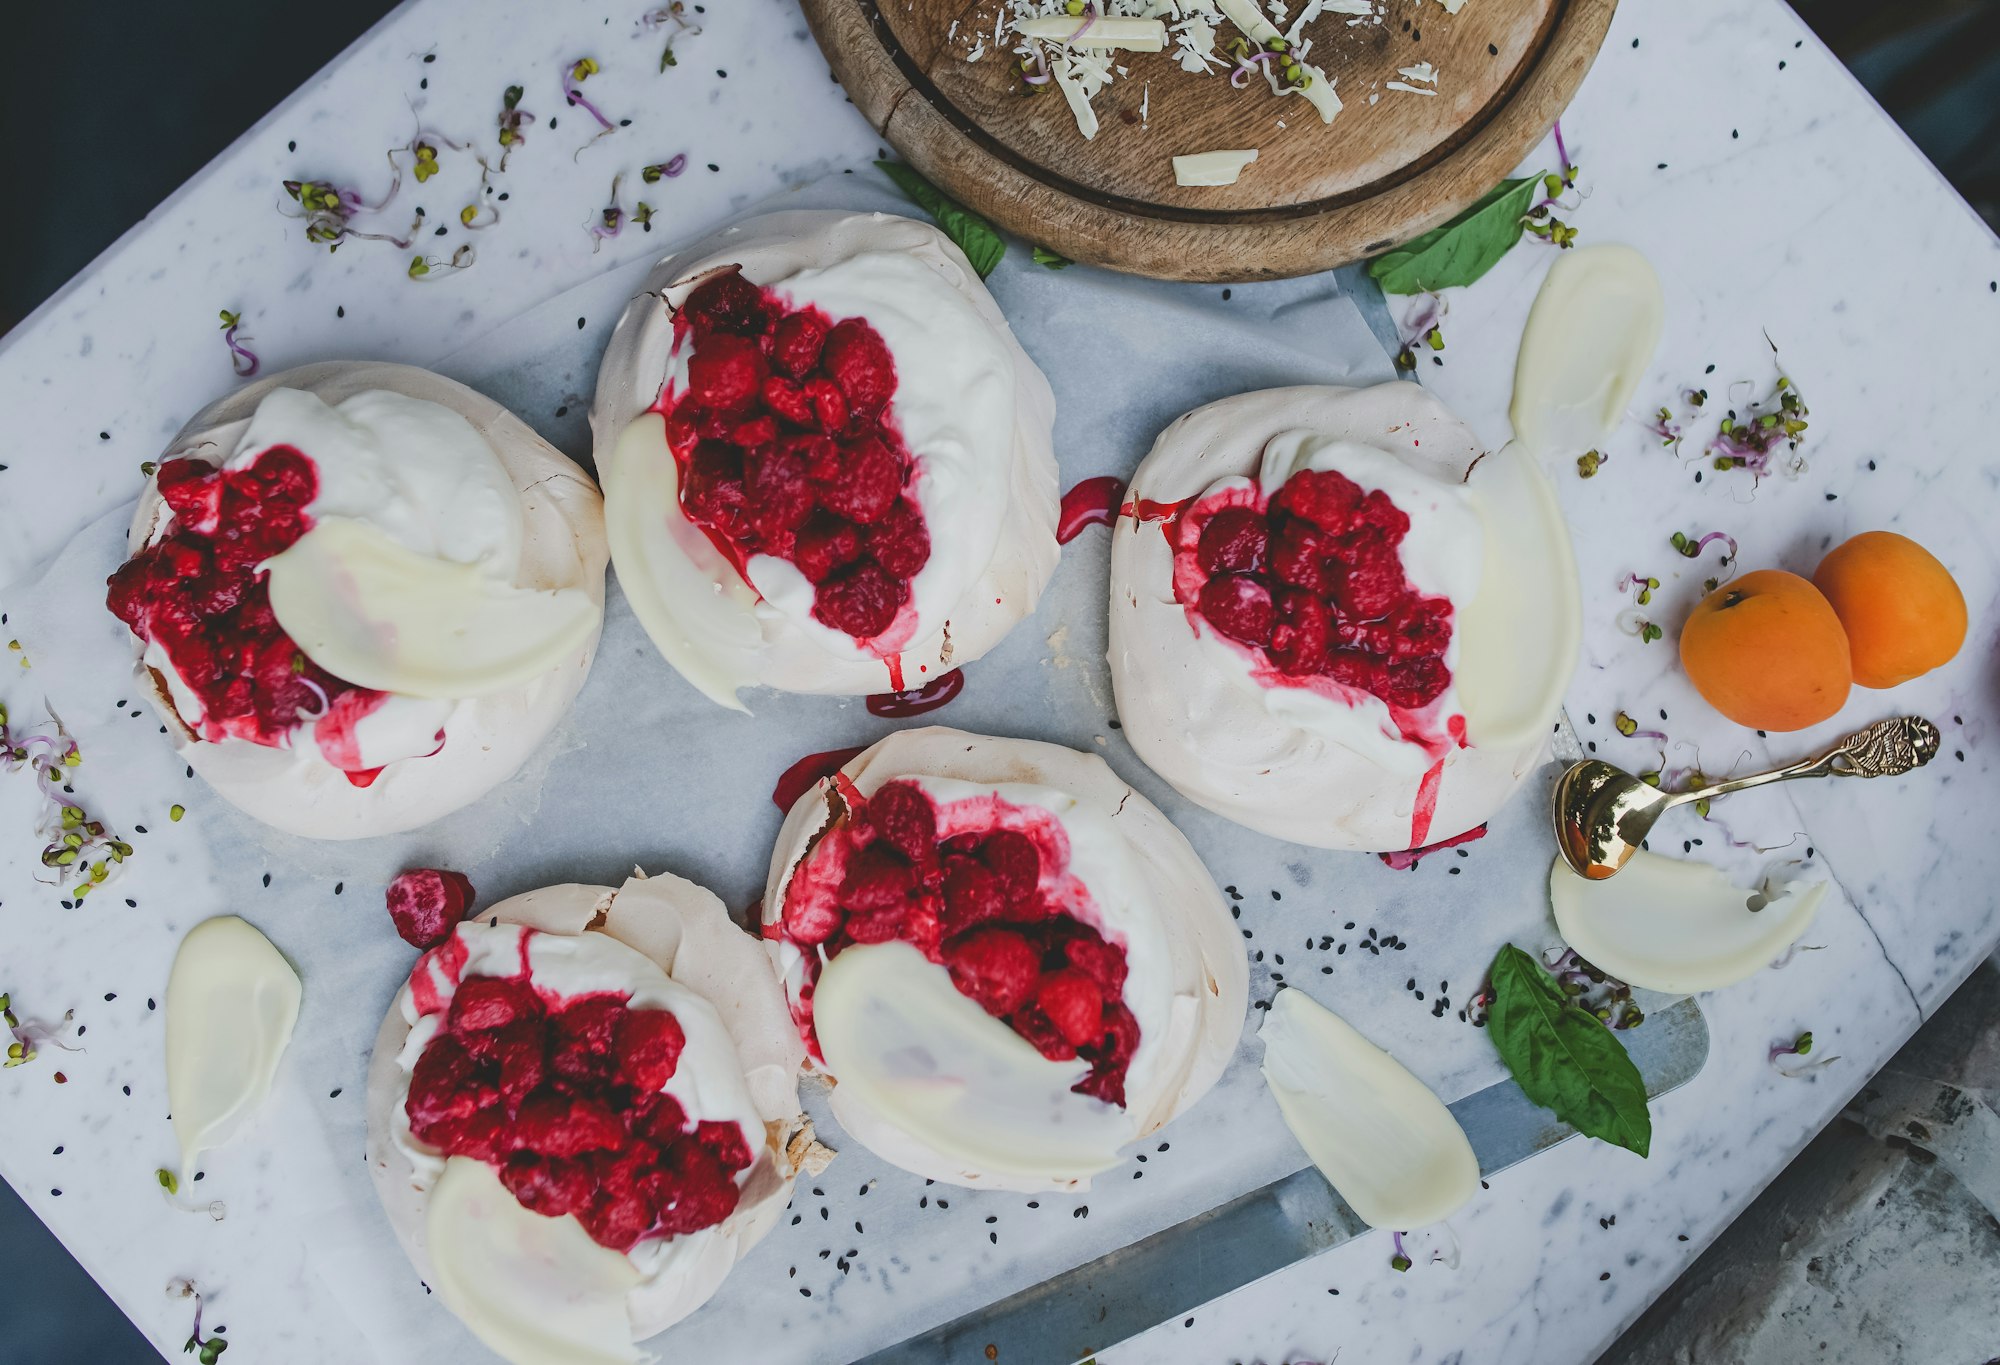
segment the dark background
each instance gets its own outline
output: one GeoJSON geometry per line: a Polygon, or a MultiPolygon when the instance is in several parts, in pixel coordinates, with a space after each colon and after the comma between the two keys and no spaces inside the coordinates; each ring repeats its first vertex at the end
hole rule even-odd
{"type": "MultiPolygon", "coordinates": [[[[7,50],[0,77],[0,334],[11,328],[277,103],[394,7],[380,0],[321,5],[274,4],[261,0],[185,0],[178,4],[53,5],[21,0],[7,7],[7,50]]],[[[1989,223],[2000,223],[2000,0],[1796,0],[1796,8],[1989,223]]],[[[12,1193],[0,1182],[0,1252],[12,1269],[0,1298],[0,1360],[36,1365],[119,1365],[156,1359],[150,1348],[12,1193]]]]}

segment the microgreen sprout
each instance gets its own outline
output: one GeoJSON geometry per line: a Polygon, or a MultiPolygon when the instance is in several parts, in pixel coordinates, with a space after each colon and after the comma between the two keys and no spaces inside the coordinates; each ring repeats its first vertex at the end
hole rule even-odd
{"type": "Polygon", "coordinates": [[[1066,268],[1073,263],[1070,259],[1044,246],[1034,246],[1031,254],[1033,262],[1051,270],[1060,270],[1066,268]]]}
{"type": "Polygon", "coordinates": [[[647,184],[655,184],[664,178],[669,179],[678,177],[685,171],[688,159],[685,153],[680,153],[664,162],[645,166],[641,172],[642,181],[647,184]]]}
{"type": "Polygon", "coordinates": [[[226,1339],[218,1333],[205,1339],[202,1335],[202,1296],[189,1281],[179,1281],[169,1287],[169,1294],[183,1298],[192,1297],[195,1302],[195,1311],[191,1334],[183,1348],[184,1353],[195,1353],[201,1365],[214,1365],[228,1346],[226,1339]]]}
{"type": "Polygon", "coordinates": [[[523,86],[511,85],[503,93],[503,107],[497,117],[499,145],[504,149],[498,169],[503,173],[507,167],[507,161],[514,149],[525,142],[524,128],[535,121],[535,115],[518,107],[525,93],[523,86]]]}
{"type": "Polygon", "coordinates": [[[179,1181],[177,1175],[171,1170],[159,1167],[156,1171],[156,1180],[160,1187],[170,1196],[177,1194],[179,1181]]]}
{"type": "Polygon", "coordinates": [[[563,93],[568,106],[582,109],[598,123],[601,131],[595,136],[601,137],[615,131],[617,126],[583,95],[579,87],[581,83],[601,70],[593,58],[583,57],[565,67],[562,82],[563,93]]]}
{"type": "Polygon", "coordinates": [[[1414,370],[1417,363],[1417,348],[1421,345],[1436,353],[1444,350],[1445,342],[1440,322],[1449,312],[1449,303],[1435,291],[1420,295],[1402,321],[1400,332],[1402,345],[1395,362],[1400,370],[1414,370]]]}
{"type": "Polygon", "coordinates": [[[589,235],[593,238],[593,255],[599,250],[604,240],[618,237],[622,229],[626,214],[618,201],[624,175],[620,173],[613,178],[610,189],[610,203],[600,211],[588,226],[589,235]]]}
{"type": "Polygon", "coordinates": [[[1812,1053],[1815,1041],[1810,1030],[1799,1033],[1790,1043],[1781,1042],[1773,1044],[1767,1052],[1767,1061],[1779,1074],[1788,1078],[1797,1078],[1827,1066],[1840,1059],[1838,1055],[1822,1057],[1804,1065],[1796,1066],[1781,1065],[1780,1059],[1790,1057],[1806,1057],[1812,1053]]]}
{"type": "Polygon", "coordinates": [[[1641,729],[1638,722],[1625,711],[1621,710],[1614,715],[1614,727],[1621,736],[1628,738],[1639,738],[1665,743],[1670,739],[1663,731],[1641,729]]]}
{"type": "Polygon", "coordinates": [[[361,231],[352,226],[351,220],[356,214],[380,212],[395,198],[401,187],[401,173],[391,153],[390,162],[395,172],[389,189],[376,204],[367,203],[357,191],[340,188],[326,182],[307,180],[287,180],[282,182],[285,192],[299,206],[300,212],[286,214],[305,221],[307,242],[327,245],[331,251],[350,238],[390,242],[401,249],[408,249],[415,226],[402,237],[361,231]]]}
{"type": "Polygon", "coordinates": [[[1650,605],[1653,593],[1661,587],[1660,581],[1656,577],[1640,575],[1632,571],[1621,578],[1618,585],[1619,592],[1635,590],[1635,602],[1641,606],[1650,605]]]}
{"type": "Polygon", "coordinates": [[[1645,1021],[1643,1013],[1633,1001],[1631,987],[1597,968],[1568,947],[1549,950],[1544,955],[1544,961],[1560,988],[1580,1008],[1612,1030],[1630,1029],[1645,1021]]]}
{"type": "Polygon", "coordinates": [[[1594,477],[1609,458],[1593,448],[1577,458],[1577,470],[1580,477],[1586,479],[1594,477]]]}
{"type": "Polygon", "coordinates": [[[1724,565],[1733,564],[1739,552],[1739,545],[1733,537],[1722,531],[1712,531],[1694,537],[1676,530],[1670,537],[1670,545],[1685,558],[1697,559],[1710,543],[1721,541],[1729,547],[1723,559],[1724,565]]]}
{"type": "Polygon", "coordinates": [[[638,201],[631,216],[631,221],[643,230],[650,233],[655,210],[646,201],[638,201]]]}
{"type": "MultiPolygon", "coordinates": [[[[1749,469],[1757,478],[1773,472],[1772,457],[1782,443],[1796,453],[1807,429],[1809,411],[1795,383],[1781,373],[1768,397],[1751,402],[1741,416],[1732,408],[1707,448],[1716,470],[1749,469]]],[[[1798,473],[1805,467],[1802,460],[1795,458],[1783,472],[1798,473]]]]}
{"type": "Polygon", "coordinates": [[[659,63],[659,72],[678,65],[674,44],[684,38],[699,35],[702,30],[687,18],[685,0],[673,0],[672,3],[646,11],[638,18],[634,39],[666,32],[667,38],[659,63]]]}
{"type": "Polygon", "coordinates": [[[1391,1268],[1400,1273],[1407,1272],[1413,1264],[1405,1249],[1402,1231],[1392,1231],[1392,1242],[1395,1250],[1390,1261],[1391,1268]]]}
{"type": "Polygon", "coordinates": [[[1525,229],[1548,244],[1564,249],[1575,246],[1577,230],[1552,214],[1555,208],[1571,211],[1581,207],[1582,199],[1580,195],[1575,203],[1566,203],[1561,196],[1576,189],[1580,167],[1570,159],[1558,119],[1553,130],[1561,171],[1545,173],[1542,178],[1543,198],[1527,211],[1522,224],[1525,229]]]}
{"type": "Polygon", "coordinates": [[[414,158],[413,174],[419,183],[424,183],[438,172],[437,150],[434,145],[421,141],[417,141],[412,144],[410,149],[414,158]]]}
{"type": "Polygon", "coordinates": [[[416,281],[431,282],[470,267],[476,262],[476,251],[469,243],[458,247],[448,259],[429,257],[420,254],[413,257],[408,268],[408,277],[416,281]]]}
{"type": "Polygon", "coordinates": [[[1615,623],[1622,633],[1639,638],[1644,643],[1651,643],[1663,638],[1664,630],[1634,608],[1627,608],[1619,613],[1615,623]]]}
{"type": "Polygon", "coordinates": [[[232,368],[239,377],[246,378],[255,376],[260,366],[259,358],[239,341],[240,314],[229,310],[221,310],[219,315],[226,345],[231,354],[232,368]]]}
{"type": "Polygon", "coordinates": [[[80,748],[51,712],[54,735],[31,730],[18,735],[9,728],[8,711],[0,704],[0,771],[13,772],[25,767],[33,771],[45,803],[36,831],[51,838],[41,853],[41,865],[54,871],[56,887],[67,890],[78,905],[95,888],[106,883],[134,852],[131,845],[111,835],[103,823],[89,816],[70,791],[71,772],[83,763],[80,748]]]}
{"type": "Polygon", "coordinates": [[[12,1009],[10,994],[0,994],[0,1016],[11,1036],[6,1048],[4,1061],[0,1061],[0,1067],[13,1068],[33,1061],[37,1057],[39,1045],[50,1045],[60,1050],[73,1052],[81,1050],[64,1041],[62,1036],[73,1020],[74,1011],[66,1011],[60,1024],[50,1025],[32,1021],[24,1025],[12,1009]]]}
{"type": "Polygon", "coordinates": [[[1662,445],[1677,448],[1683,437],[1683,428],[1669,408],[1661,406],[1649,428],[1660,438],[1662,445]]]}

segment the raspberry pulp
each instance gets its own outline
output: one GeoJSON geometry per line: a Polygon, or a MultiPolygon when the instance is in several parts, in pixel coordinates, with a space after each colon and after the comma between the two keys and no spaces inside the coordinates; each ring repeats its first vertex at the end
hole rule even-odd
{"type": "Polygon", "coordinates": [[[739,1195],[734,1173],[751,1165],[754,1155],[736,1123],[690,1122],[679,1104],[660,1090],[675,1073],[686,1040],[677,1019],[667,1010],[630,1007],[623,996],[598,994],[563,999],[544,997],[525,975],[510,978],[468,977],[457,984],[441,1027],[415,1063],[405,1108],[415,1138],[450,1155],[466,1155],[490,1163],[522,1206],[550,1217],[573,1213],[596,1242],[624,1252],[643,1237],[681,1234],[717,1224],[735,1210],[739,1195]]]}
{"type": "Polygon", "coordinates": [[[795,309],[730,269],[714,273],[688,296],[674,318],[676,347],[689,349],[686,391],[662,395],[669,443],[680,474],[682,510],[741,572],[751,555],[763,553],[791,562],[814,587],[814,618],[863,642],[888,633],[910,599],[910,582],[929,560],[932,541],[913,494],[914,462],[887,411],[897,383],[893,359],[879,334],[862,317],[834,321],[814,307],[795,309]]]}
{"type": "Polygon", "coordinates": [[[227,471],[187,457],[167,460],[157,470],[156,487],[173,515],[165,535],[127,560],[108,580],[107,606],[136,636],[160,646],[203,709],[197,728],[203,740],[237,738],[272,747],[289,747],[296,727],[311,720],[319,749],[359,786],[368,786],[379,770],[362,767],[353,737],[355,723],[382,704],[387,694],[357,687],[334,676],[308,659],[280,626],[269,604],[267,579],[259,564],[293,545],[313,524],[306,510],[318,490],[313,462],[294,447],[277,445],[262,452],[246,467],[227,471]]]}
{"type": "MultiPolygon", "coordinates": [[[[1066,850],[1036,836],[1030,809],[983,797],[979,817],[941,838],[938,807],[917,783],[887,782],[863,803],[850,798],[850,817],[825,834],[791,880],[780,926],[784,935],[800,945],[818,945],[829,960],[851,944],[905,941],[945,967],[958,991],[1007,1024],[1051,1060],[1088,1059],[1092,1069],[1073,1089],[1122,1107],[1126,1073],[1139,1040],[1138,1023],[1121,999],[1128,969],[1123,949],[1061,907],[1066,850]]],[[[797,1009],[802,1027],[809,1026],[809,989],[797,1009]]],[[[821,954],[807,951],[808,971],[816,971],[821,954]]]]}
{"type": "Polygon", "coordinates": [[[1221,635],[1247,648],[1269,666],[1277,683],[1321,678],[1372,694],[1399,711],[1418,711],[1436,701],[1452,680],[1442,657],[1451,640],[1453,609],[1450,600],[1421,594],[1404,573],[1399,550],[1411,522],[1381,489],[1366,492],[1338,471],[1305,470],[1293,475],[1267,504],[1253,506],[1235,502],[1206,511],[1197,504],[1185,517],[1175,546],[1178,586],[1198,585],[1191,608],[1221,635]]]}
{"type": "Polygon", "coordinates": [[[389,884],[386,894],[387,907],[400,937],[417,948],[427,950],[443,942],[468,911],[474,898],[474,887],[462,873],[433,869],[414,869],[400,874],[389,884]]]}

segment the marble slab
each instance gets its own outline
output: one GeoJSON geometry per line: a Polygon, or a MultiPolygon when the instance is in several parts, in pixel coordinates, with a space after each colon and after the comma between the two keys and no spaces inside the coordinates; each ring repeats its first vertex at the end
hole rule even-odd
{"type": "MultiPolygon", "coordinates": [[[[1783,788],[1662,829],[1742,873],[1805,859],[1839,882],[1801,952],[1782,971],[1706,998],[1713,1060],[1698,1080],[1656,1106],[1653,1160],[1578,1142],[1505,1173],[1449,1234],[1420,1245],[1410,1273],[1391,1272],[1386,1237],[1361,1239],[1103,1354],[1106,1360],[1589,1360],[1725,1225],[2000,936],[1991,884],[2000,856],[1979,824],[1997,789],[1989,733],[1999,572],[1987,536],[1999,483],[1990,366],[2000,347],[2000,249],[1788,11],[1769,0],[1701,0],[1674,7],[1628,4],[1564,125],[1589,197],[1572,219],[1586,240],[1627,240],[1648,252],[1669,284],[1669,329],[1634,416],[1706,385],[1713,410],[1775,378],[1766,332],[1813,409],[1803,475],[1761,483],[1704,469],[1699,422],[1677,453],[1632,422],[1595,479],[1562,478],[1586,593],[1586,659],[1568,708],[1582,742],[1617,760],[1650,767],[1655,746],[1616,735],[1618,709],[1671,736],[1667,763],[1723,770],[1801,753],[1818,735],[1757,738],[1706,715],[1663,651],[1618,631],[1619,577],[1635,569],[1663,579],[1657,615],[1671,633],[1714,565],[1675,559],[1669,532],[1727,530],[1750,562],[1809,570],[1820,549],[1863,527],[1890,526],[1921,538],[1954,567],[1975,613],[1972,643],[1952,667],[1889,695],[1859,693],[1825,734],[1899,708],[1925,711],[1947,728],[1941,763],[1896,785],[1783,788]],[[1838,1062],[1800,1081],[1774,1076],[1764,1049],[1807,1026],[1838,1062]]],[[[714,7],[669,73],[623,9],[416,0],[388,18],[0,344],[0,508],[29,510],[0,541],[0,584],[15,583],[130,496],[135,474],[189,409],[232,382],[213,314],[233,308],[269,367],[344,355],[439,363],[507,318],[766,197],[876,153],[875,139],[834,87],[794,10],[770,0],[714,7]],[[424,126],[482,137],[511,82],[539,119],[495,190],[501,223],[468,235],[455,216],[481,189],[469,157],[444,154],[445,171],[412,198],[447,229],[427,255],[476,244],[475,268],[417,284],[407,252],[361,240],[316,252],[280,213],[284,177],[334,178],[378,194],[390,177],[380,155],[424,126]],[[586,90],[622,128],[593,143],[558,90],[562,68],[588,54],[606,67],[586,90]],[[587,231],[623,170],[622,203],[653,202],[656,229],[598,242],[587,231]],[[637,169],[681,152],[688,172],[641,190],[637,169]]],[[[311,992],[279,1100],[234,1152],[224,1221],[164,1207],[150,1174],[166,1157],[156,1003],[173,940],[207,913],[283,906],[285,948],[341,946],[356,980],[392,981],[408,955],[349,893],[382,884],[384,858],[214,857],[189,825],[120,801],[177,773],[162,745],[96,745],[81,785],[143,853],[118,896],[70,913],[32,883],[17,841],[0,852],[0,985],[28,1017],[75,1007],[87,1051],[0,1073],[0,1170],[162,1348],[177,1351],[190,1315],[166,1286],[185,1276],[216,1292],[208,1318],[261,1358],[354,1361],[374,1349],[328,1265],[380,1271],[380,1217],[317,1176],[331,1163],[358,1163],[361,1056],[387,990],[354,998],[311,992]],[[214,891],[200,900],[147,892],[146,876],[214,891]]],[[[1446,348],[1424,380],[1498,445],[1516,340],[1548,253],[1530,243],[1450,304],[1446,348]]],[[[1459,878],[1435,859],[1370,895],[1410,927],[1409,971],[1457,982],[1483,931],[1456,918],[1459,878]]],[[[800,1264],[886,1282],[910,1272],[889,1245],[858,1252],[869,1195],[829,1185],[794,1209],[825,1228],[800,1264]]],[[[1221,874],[1264,892],[1297,886],[1288,857],[1221,874]]],[[[23,829],[34,817],[25,779],[0,783],[0,828],[23,829]]],[[[590,866],[551,866],[548,877],[615,876],[632,852],[609,848],[590,866]]],[[[48,687],[30,671],[0,683],[18,716],[48,687]]],[[[774,1264],[749,1304],[804,1302],[774,1264]]],[[[792,1359],[829,1358],[803,1329],[785,1340],[792,1359]]],[[[409,1283],[393,1312],[435,1315],[409,1283]]],[[[589,753],[548,756],[587,779],[589,753]]],[[[1133,363],[1188,362],[1165,346],[1133,363]]]]}

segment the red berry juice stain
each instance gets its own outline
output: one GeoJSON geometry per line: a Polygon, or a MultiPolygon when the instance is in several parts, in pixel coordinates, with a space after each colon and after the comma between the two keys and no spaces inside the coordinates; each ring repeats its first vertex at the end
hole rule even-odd
{"type": "Polygon", "coordinates": [[[1484,823],[1456,836],[1428,845],[1395,852],[1382,852],[1377,855],[1386,865],[1396,870],[1408,870],[1416,867],[1422,858],[1430,854],[1478,840],[1486,836],[1488,828],[1484,823]]]}
{"type": "Polygon", "coordinates": [[[1109,526],[1116,519],[1125,487],[1123,481],[1113,476],[1100,476],[1081,481],[1062,496],[1057,532],[1058,544],[1067,544],[1091,526],[1109,526]]]}
{"type": "Polygon", "coordinates": [[[954,669],[915,689],[872,695],[866,699],[866,708],[870,714],[884,718],[906,718],[924,714],[943,707],[961,693],[964,687],[964,676],[961,669],[954,669]]]}
{"type": "Polygon", "coordinates": [[[819,781],[834,774],[848,761],[860,753],[867,746],[852,746],[808,755],[787,768],[780,778],[772,793],[772,801],[782,812],[789,812],[801,797],[819,781]]]}
{"type": "Polygon", "coordinates": [[[1420,782],[1413,808],[1410,849],[1419,849],[1424,845],[1436,810],[1444,763],[1441,758],[1425,774],[1420,782]]]}

